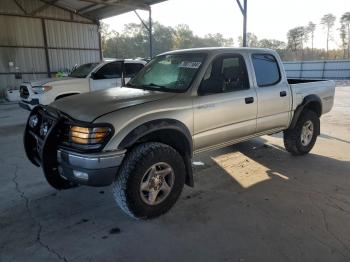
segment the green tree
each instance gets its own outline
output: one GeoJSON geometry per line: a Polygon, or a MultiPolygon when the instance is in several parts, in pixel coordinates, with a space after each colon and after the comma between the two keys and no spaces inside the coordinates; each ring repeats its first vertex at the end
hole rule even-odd
{"type": "MultiPolygon", "coordinates": [[[[258,47],[259,43],[258,38],[256,35],[250,32],[248,32],[247,35],[247,46],[250,47],[258,47]]],[[[239,36],[238,38],[238,42],[240,47],[243,47],[243,40],[242,36],[239,36]]]]}
{"type": "Polygon", "coordinates": [[[288,48],[295,52],[298,50],[303,48],[303,44],[305,32],[305,28],[301,26],[300,26],[289,30],[287,34],[288,44],[288,48]]]}
{"type": "Polygon", "coordinates": [[[218,33],[214,34],[208,34],[203,37],[204,38],[198,37],[197,36],[195,40],[197,48],[198,47],[216,47],[229,46],[233,46],[233,39],[231,38],[227,38],[229,39],[224,38],[222,34],[218,33]]]}
{"type": "Polygon", "coordinates": [[[263,39],[258,42],[258,47],[264,48],[268,48],[276,50],[281,50],[286,48],[286,43],[282,41],[274,39],[263,39]]]}
{"type": "Polygon", "coordinates": [[[312,35],[311,36],[311,48],[313,54],[314,44],[314,33],[316,29],[316,24],[314,24],[311,20],[308,24],[307,29],[308,34],[312,35]]]}
{"type": "Polygon", "coordinates": [[[174,30],[172,27],[164,26],[157,22],[156,21],[153,25],[153,36],[154,40],[153,49],[154,54],[157,54],[172,50],[174,37],[174,30]]]}
{"type": "Polygon", "coordinates": [[[176,49],[190,48],[195,46],[193,41],[195,37],[194,36],[193,32],[189,27],[188,25],[184,24],[180,24],[175,27],[174,38],[173,44],[173,48],[176,49]]]}
{"type": "Polygon", "coordinates": [[[340,20],[341,26],[340,31],[340,35],[343,45],[344,51],[344,55],[345,53],[345,48],[347,44],[347,57],[350,58],[350,12],[347,12],[342,15],[340,20]]]}
{"type": "Polygon", "coordinates": [[[101,22],[99,27],[99,31],[101,36],[101,44],[102,52],[104,53],[106,51],[107,47],[107,42],[111,35],[111,32],[108,24],[101,22]]]}
{"type": "Polygon", "coordinates": [[[325,15],[321,18],[321,23],[325,29],[327,34],[326,35],[326,54],[328,60],[329,48],[329,42],[332,38],[332,31],[331,31],[334,25],[336,18],[333,14],[330,13],[325,15]]]}

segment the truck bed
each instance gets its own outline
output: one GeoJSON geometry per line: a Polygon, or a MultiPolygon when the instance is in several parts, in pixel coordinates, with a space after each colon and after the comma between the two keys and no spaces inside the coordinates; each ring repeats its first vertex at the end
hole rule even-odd
{"type": "Polygon", "coordinates": [[[293,94],[293,101],[292,110],[295,110],[302,102],[304,98],[308,95],[317,95],[321,99],[322,105],[322,115],[330,111],[333,105],[334,101],[335,86],[335,82],[331,80],[313,80],[291,79],[287,79],[293,94]]]}
{"type": "Polygon", "coordinates": [[[291,84],[309,83],[314,82],[326,81],[327,80],[323,80],[309,79],[287,79],[288,83],[291,84]]]}

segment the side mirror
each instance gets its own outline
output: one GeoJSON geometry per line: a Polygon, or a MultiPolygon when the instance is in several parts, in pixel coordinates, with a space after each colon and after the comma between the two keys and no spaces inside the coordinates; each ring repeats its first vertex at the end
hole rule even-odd
{"type": "Polygon", "coordinates": [[[78,66],[76,63],[72,68],[70,72],[76,71],[75,70],[79,67],[78,66]]]}

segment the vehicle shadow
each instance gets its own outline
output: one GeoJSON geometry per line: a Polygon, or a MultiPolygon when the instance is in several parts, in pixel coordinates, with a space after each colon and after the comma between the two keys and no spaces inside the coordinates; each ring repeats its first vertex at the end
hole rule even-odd
{"type": "Polygon", "coordinates": [[[350,144],[350,141],[348,140],[343,139],[332,136],[325,134],[321,134],[320,137],[323,138],[332,140],[336,140],[341,142],[350,144]]]}
{"type": "MultiPolygon", "coordinates": [[[[235,179],[244,179],[244,175],[251,178],[257,176],[257,183],[248,184],[243,184],[237,181],[242,187],[248,188],[253,185],[256,186],[260,179],[262,183],[275,178],[287,181],[292,179],[295,180],[306,180],[313,181],[311,187],[319,186],[323,187],[340,187],[349,186],[350,166],[350,161],[345,161],[338,159],[312,153],[302,156],[293,156],[287,152],[284,148],[278,145],[268,144],[266,139],[262,138],[258,138],[245,142],[214,152],[210,156],[211,160],[228,174],[235,179]],[[244,169],[244,174],[235,176],[240,173],[240,169],[244,169]]],[[[281,138],[281,135],[274,135],[275,138],[281,138]]]]}

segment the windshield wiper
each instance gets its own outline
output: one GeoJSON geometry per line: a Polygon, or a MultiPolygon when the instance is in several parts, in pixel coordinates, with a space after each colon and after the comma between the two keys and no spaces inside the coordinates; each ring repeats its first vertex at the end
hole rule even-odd
{"type": "Polygon", "coordinates": [[[169,88],[168,88],[165,86],[160,85],[152,83],[150,83],[148,84],[142,85],[143,90],[144,89],[148,89],[147,88],[153,91],[159,91],[169,92],[173,91],[169,88]]]}
{"type": "Polygon", "coordinates": [[[130,83],[127,83],[126,86],[128,87],[140,89],[154,91],[172,92],[176,92],[176,90],[174,90],[165,86],[160,85],[152,83],[148,84],[140,85],[134,85],[130,83]]]}

